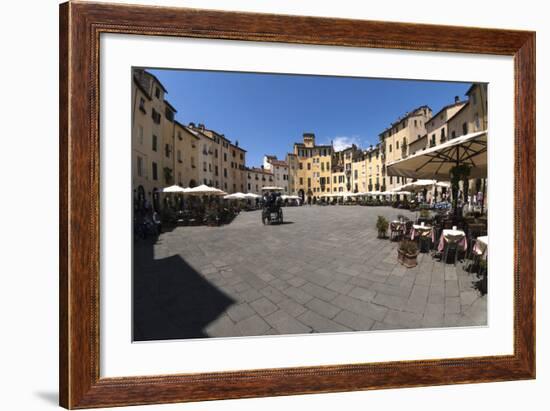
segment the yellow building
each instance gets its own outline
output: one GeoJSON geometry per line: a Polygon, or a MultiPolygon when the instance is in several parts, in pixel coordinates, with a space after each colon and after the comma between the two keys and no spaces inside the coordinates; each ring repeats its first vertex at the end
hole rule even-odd
{"type": "Polygon", "coordinates": [[[331,192],[332,159],[333,149],[332,145],[316,145],[315,140],[315,135],[312,133],[303,133],[303,143],[295,143],[293,152],[294,158],[290,160],[297,166],[295,171],[291,165],[290,172],[293,172],[293,191],[305,201],[309,200],[314,201],[318,200],[322,194],[331,192]]]}
{"type": "Polygon", "coordinates": [[[194,187],[200,184],[198,163],[199,153],[199,144],[200,138],[188,130],[186,126],[175,120],[175,144],[174,157],[175,165],[174,169],[176,170],[175,176],[177,184],[183,187],[194,187]]]}
{"type": "Polygon", "coordinates": [[[287,153],[286,160],[287,165],[288,163],[288,187],[290,195],[297,195],[296,180],[297,173],[298,167],[298,156],[293,153],[287,153]]]}
{"type": "Polygon", "coordinates": [[[238,146],[238,142],[233,143],[222,134],[207,128],[202,124],[195,125],[194,123],[190,123],[187,129],[199,138],[198,164],[199,180],[200,184],[204,184],[222,189],[228,193],[240,192],[244,192],[247,180],[245,172],[246,150],[238,146]]]}
{"type": "Polygon", "coordinates": [[[447,128],[451,139],[457,137],[475,132],[487,130],[488,125],[487,102],[487,83],[475,83],[467,90],[468,102],[448,121],[447,128]]]}
{"type": "Polygon", "coordinates": [[[374,147],[371,145],[369,149],[365,150],[363,154],[365,167],[366,177],[366,192],[376,191],[380,191],[382,175],[382,156],[381,152],[380,143],[374,147]]]}
{"type": "MultiPolygon", "coordinates": [[[[487,83],[474,83],[465,93],[468,97],[468,101],[448,122],[447,126],[449,133],[451,139],[464,135],[488,130],[487,92],[487,83]]],[[[486,185],[486,179],[469,179],[469,193],[477,195],[481,192],[485,192],[483,203],[487,206],[486,185]]],[[[459,189],[464,193],[464,188],[462,182],[459,189]]]]}
{"type": "Polygon", "coordinates": [[[132,161],[133,193],[135,203],[141,207],[152,205],[155,209],[160,210],[160,193],[165,185],[165,177],[163,169],[165,163],[164,156],[164,134],[170,127],[166,125],[165,112],[167,105],[164,98],[166,90],[156,77],[141,69],[134,69],[132,79],[132,161]]]}
{"type": "Polygon", "coordinates": [[[416,139],[409,144],[409,154],[414,154],[427,148],[443,143],[449,139],[448,121],[467,104],[465,102],[460,100],[458,96],[455,96],[455,102],[443,107],[425,123],[426,130],[426,134],[416,139]]]}
{"type": "Polygon", "coordinates": [[[408,149],[409,143],[420,138],[426,134],[426,123],[432,118],[432,111],[429,107],[424,105],[417,108],[399,118],[388,128],[379,134],[383,156],[382,159],[382,175],[380,183],[380,191],[390,191],[406,183],[407,179],[399,177],[386,176],[385,169],[386,164],[392,162],[397,161],[408,156],[410,151],[408,149]]]}

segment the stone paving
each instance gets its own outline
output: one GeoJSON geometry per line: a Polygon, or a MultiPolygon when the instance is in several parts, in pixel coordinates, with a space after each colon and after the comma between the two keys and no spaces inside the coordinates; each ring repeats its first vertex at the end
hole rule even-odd
{"type": "Polygon", "coordinates": [[[337,332],[459,326],[480,326],[487,324],[487,296],[481,296],[474,286],[475,276],[463,270],[460,262],[455,265],[442,263],[427,254],[419,254],[417,267],[408,270],[397,262],[397,243],[376,238],[375,220],[379,214],[391,219],[406,211],[383,207],[339,206],[305,206],[284,208],[285,225],[262,226],[259,211],[241,213],[231,224],[221,227],[178,227],[161,235],[156,243],[139,243],[135,244],[134,303],[134,339],[139,340],[243,336],[327,332],[337,332]]]}

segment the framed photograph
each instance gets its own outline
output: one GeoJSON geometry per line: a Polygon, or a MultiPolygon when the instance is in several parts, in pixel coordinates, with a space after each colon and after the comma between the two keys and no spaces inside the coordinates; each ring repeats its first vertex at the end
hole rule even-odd
{"type": "Polygon", "coordinates": [[[60,403],[69,409],[529,379],[535,378],[535,32],[214,11],[192,9],[71,2],[60,5],[60,403]]]}

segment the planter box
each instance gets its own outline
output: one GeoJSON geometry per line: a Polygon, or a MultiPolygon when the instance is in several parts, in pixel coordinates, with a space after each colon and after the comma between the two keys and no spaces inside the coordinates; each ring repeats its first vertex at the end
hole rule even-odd
{"type": "Polygon", "coordinates": [[[402,251],[398,248],[398,261],[404,266],[408,268],[412,268],[416,266],[417,266],[417,260],[418,252],[414,254],[407,254],[402,251]]]}

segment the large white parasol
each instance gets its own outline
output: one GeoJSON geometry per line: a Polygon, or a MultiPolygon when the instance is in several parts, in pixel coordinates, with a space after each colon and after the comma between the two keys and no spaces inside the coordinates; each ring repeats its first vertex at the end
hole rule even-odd
{"type": "Polygon", "coordinates": [[[191,195],[195,195],[216,196],[222,196],[227,194],[223,191],[219,189],[205,185],[204,184],[193,188],[187,189],[186,189],[185,193],[191,195]]]}
{"type": "Polygon", "coordinates": [[[470,178],[485,178],[487,175],[487,131],[482,131],[469,134],[452,139],[444,143],[427,149],[421,152],[401,160],[390,163],[386,167],[387,175],[421,179],[449,180],[450,176],[450,172],[453,167],[460,165],[466,165],[470,166],[470,178]]]}

